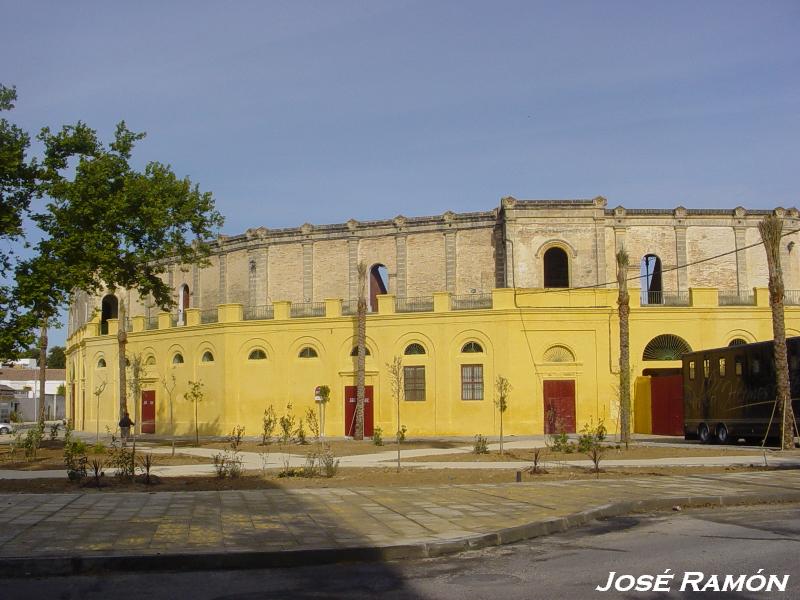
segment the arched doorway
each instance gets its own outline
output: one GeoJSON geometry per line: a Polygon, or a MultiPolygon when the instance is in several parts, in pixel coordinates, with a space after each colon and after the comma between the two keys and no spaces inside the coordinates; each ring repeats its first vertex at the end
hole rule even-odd
{"type": "Polygon", "coordinates": [[[378,304],[377,295],[388,294],[388,268],[384,265],[379,263],[372,266],[369,273],[369,306],[371,312],[378,312],[378,304]]]}
{"type": "Polygon", "coordinates": [[[543,257],[544,275],[544,288],[569,288],[569,263],[568,256],[565,250],[559,247],[552,247],[545,252],[543,257]]]}
{"type": "Polygon", "coordinates": [[[640,271],[641,283],[641,304],[663,304],[664,300],[663,296],[662,267],[660,258],[654,254],[647,254],[642,258],[640,271]]]}
{"type": "Polygon", "coordinates": [[[185,325],[186,319],[185,311],[190,307],[190,293],[188,284],[184,284],[180,286],[179,291],[177,323],[179,325],[185,325]]]}
{"type": "Polygon", "coordinates": [[[108,334],[108,319],[118,319],[118,299],[112,293],[103,297],[101,304],[101,334],[108,334]]]}

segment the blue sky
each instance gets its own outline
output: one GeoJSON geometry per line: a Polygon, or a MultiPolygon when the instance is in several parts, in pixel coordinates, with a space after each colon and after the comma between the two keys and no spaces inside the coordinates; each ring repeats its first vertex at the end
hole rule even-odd
{"type": "Polygon", "coordinates": [[[322,2],[36,2],[4,0],[0,25],[0,81],[18,86],[18,108],[7,117],[31,132],[83,119],[108,139],[117,120],[148,134],[135,153],[138,164],[160,159],[212,192],[227,221],[223,232],[234,234],[253,226],[282,227],[314,223],[492,209],[505,194],[521,198],[573,198],[607,196],[611,207],[771,207],[797,205],[800,122],[800,4],[796,2],[679,1],[513,2],[350,1],[322,2]]]}

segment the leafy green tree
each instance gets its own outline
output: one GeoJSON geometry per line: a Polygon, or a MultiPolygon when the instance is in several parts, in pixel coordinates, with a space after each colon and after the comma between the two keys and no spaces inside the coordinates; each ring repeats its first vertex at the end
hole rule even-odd
{"type": "MultiPolygon", "coordinates": [[[[23,237],[23,220],[37,191],[37,163],[26,156],[31,142],[29,135],[21,129],[4,118],[0,118],[0,280],[8,275],[14,264],[14,254],[10,245],[23,237]]],[[[13,358],[33,342],[30,319],[19,307],[11,286],[0,284],[0,357],[13,358]]],[[[17,98],[16,89],[0,85],[0,112],[13,110],[17,98]]]]}
{"type": "MultiPolygon", "coordinates": [[[[170,261],[185,264],[203,263],[210,250],[209,241],[224,221],[215,208],[211,193],[201,191],[186,178],[178,179],[169,165],[150,161],[141,172],[131,168],[130,161],[134,146],[145,134],[131,132],[123,122],[118,124],[113,140],[107,147],[99,140],[95,131],[79,122],[54,133],[45,127],[38,138],[44,145],[42,188],[50,199],[46,211],[35,219],[47,236],[52,255],[65,266],[75,287],[93,293],[109,290],[137,290],[141,297],[152,296],[158,306],[166,310],[173,305],[172,290],[162,277],[170,261]]],[[[119,414],[127,410],[125,305],[121,301],[119,315],[119,414]]]]}
{"type": "Polygon", "coordinates": [[[66,368],[66,359],[65,348],[62,346],[52,346],[48,352],[47,367],[53,369],[62,369],[66,368]]]}
{"type": "Polygon", "coordinates": [[[47,352],[48,343],[47,332],[49,326],[58,324],[56,319],[59,309],[67,303],[69,282],[63,264],[58,262],[50,253],[47,241],[43,240],[35,247],[38,253],[33,257],[18,263],[15,272],[15,286],[14,294],[20,311],[15,319],[30,330],[38,324],[40,330],[38,363],[39,373],[39,404],[38,421],[43,424],[45,415],[44,404],[44,392],[46,380],[46,371],[48,367],[47,352]]]}

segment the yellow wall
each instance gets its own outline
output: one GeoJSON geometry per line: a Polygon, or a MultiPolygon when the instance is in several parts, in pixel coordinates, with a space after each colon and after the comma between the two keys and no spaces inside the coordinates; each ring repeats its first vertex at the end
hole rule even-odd
{"type": "MultiPolygon", "coordinates": [[[[494,401],[494,381],[499,374],[508,378],[513,387],[503,425],[506,434],[541,434],[543,430],[543,382],[550,379],[575,379],[577,429],[591,419],[603,418],[610,431],[617,430],[618,330],[615,289],[574,290],[546,293],[542,290],[503,290],[493,291],[493,309],[450,311],[448,297],[437,296],[436,312],[395,314],[391,298],[382,298],[380,311],[367,317],[367,384],[375,387],[375,425],[390,433],[398,428],[387,365],[395,355],[402,356],[404,365],[426,366],[426,401],[401,403],[401,420],[411,436],[497,434],[500,428],[494,401]],[[461,401],[461,364],[484,365],[484,400],[461,401]],[[554,345],[565,347],[575,360],[547,362],[544,354],[554,345]],[[404,356],[404,350],[412,341],[424,345],[426,355],[404,356]],[[477,341],[485,351],[479,354],[462,354],[460,350],[467,341],[477,341]]],[[[198,407],[201,434],[227,434],[235,425],[243,425],[251,436],[260,433],[262,412],[271,404],[279,417],[289,402],[298,417],[314,405],[314,387],[323,384],[331,387],[331,400],[327,408],[326,435],[344,435],[344,386],[355,385],[355,359],[349,355],[355,343],[354,317],[329,317],[242,321],[240,305],[219,306],[220,322],[203,325],[191,310],[185,327],[170,327],[168,319],[162,319],[162,329],[143,331],[144,324],[134,319],[134,332],[128,334],[128,353],[151,357],[143,388],[156,390],[157,433],[169,434],[169,398],[164,385],[176,377],[173,404],[175,433],[193,434],[193,406],[183,398],[190,380],[202,380],[207,398],[198,407]],[[304,346],[315,348],[318,358],[300,359],[297,355],[304,346]],[[268,358],[262,361],[247,360],[252,349],[262,349],[268,358]],[[205,351],[213,353],[214,362],[200,361],[205,351]],[[172,364],[175,353],[182,353],[184,364],[172,364]]],[[[642,350],[651,339],[663,333],[681,336],[694,350],[727,345],[734,336],[753,341],[771,337],[770,313],[763,290],[757,290],[758,306],[717,306],[715,289],[694,293],[695,307],[638,306],[638,290],[631,290],[631,357],[634,379],[646,368],[679,366],[679,361],[642,361],[642,350]]],[[[97,322],[90,322],[68,340],[68,381],[75,381],[75,426],[91,432],[117,426],[118,415],[116,335],[98,335],[97,322]],[[108,385],[100,397],[99,419],[93,392],[104,380],[108,385]],[[106,368],[96,368],[101,355],[106,361],[106,368]]],[[[795,335],[800,327],[800,308],[786,309],[787,328],[795,335]]],[[[639,379],[634,390],[636,413],[650,404],[639,379]]],[[[639,431],[650,415],[639,414],[634,421],[639,431]]],[[[338,315],[337,302],[328,302],[329,314],[338,315]]]]}

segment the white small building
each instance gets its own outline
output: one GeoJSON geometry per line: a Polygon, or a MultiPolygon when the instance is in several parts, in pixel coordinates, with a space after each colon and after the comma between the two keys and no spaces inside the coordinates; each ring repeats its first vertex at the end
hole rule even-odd
{"type": "MultiPolygon", "coordinates": [[[[6,392],[0,401],[4,406],[0,407],[0,412],[5,413],[15,411],[23,421],[32,421],[37,419],[39,391],[39,373],[35,359],[22,359],[22,361],[15,361],[26,365],[21,367],[3,365],[0,369],[0,384],[6,392]],[[26,361],[33,361],[33,368],[27,368],[26,361]],[[9,390],[13,390],[13,399],[9,393],[9,390]]],[[[59,420],[65,418],[65,399],[63,395],[58,393],[64,390],[66,373],[66,369],[47,369],[44,395],[46,420],[59,420]]]]}

